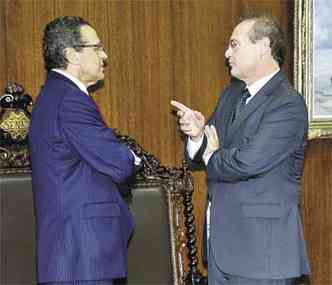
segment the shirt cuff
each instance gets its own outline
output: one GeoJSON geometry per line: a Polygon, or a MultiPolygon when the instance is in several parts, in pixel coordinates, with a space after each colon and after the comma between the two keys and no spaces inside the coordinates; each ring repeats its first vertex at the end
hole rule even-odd
{"type": "Polygon", "coordinates": [[[203,134],[198,142],[194,141],[189,137],[188,136],[187,145],[187,149],[188,155],[190,159],[193,159],[196,154],[200,148],[203,142],[204,136],[203,134]]]}
{"type": "Polygon", "coordinates": [[[134,164],[137,166],[141,164],[141,158],[140,158],[137,156],[136,155],[131,149],[129,149],[132,154],[133,154],[134,158],[134,164]]]}
{"type": "Polygon", "coordinates": [[[207,166],[210,159],[214,152],[207,152],[209,153],[205,152],[204,153],[202,157],[205,164],[207,166]]]}

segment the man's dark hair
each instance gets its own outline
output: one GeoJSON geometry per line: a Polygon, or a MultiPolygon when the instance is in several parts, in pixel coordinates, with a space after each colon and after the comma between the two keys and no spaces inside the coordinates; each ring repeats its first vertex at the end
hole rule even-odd
{"type": "Polygon", "coordinates": [[[282,30],[275,20],[268,16],[253,16],[242,19],[242,21],[255,21],[248,35],[251,42],[255,43],[265,37],[267,37],[270,41],[270,46],[272,55],[274,59],[278,62],[279,66],[282,66],[285,60],[286,54],[286,39],[284,34],[282,30]]]}
{"type": "Polygon", "coordinates": [[[82,26],[90,24],[82,18],[78,17],[68,16],[64,16],[55,19],[47,24],[44,31],[43,44],[43,54],[45,66],[46,70],[49,71],[53,68],[66,68],[68,63],[66,57],[65,52],[65,48],[72,47],[79,51],[81,48],[74,46],[82,45],[83,43],[80,30],[82,26]]]}

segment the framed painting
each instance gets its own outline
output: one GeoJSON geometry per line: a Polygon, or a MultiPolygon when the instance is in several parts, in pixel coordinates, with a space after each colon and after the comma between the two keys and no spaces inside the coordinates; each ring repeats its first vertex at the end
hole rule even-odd
{"type": "Polygon", "coordinates": [[[295,87],[305,98],[308,107],[309,119],[309,139],[332,137],[332,16],[332,1],[328,0],[295,0],[294,14],[294,29],[295,33],[294,38],[295,43],[294,60],[294,75],[295,87]]]}

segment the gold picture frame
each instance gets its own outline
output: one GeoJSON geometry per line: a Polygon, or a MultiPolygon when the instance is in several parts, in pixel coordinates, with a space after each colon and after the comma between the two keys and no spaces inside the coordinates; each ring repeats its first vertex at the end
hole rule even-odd
{"type": "MultiPolygon", "coordinates": [[[[323,5],[324,0],[296,0],[294,10],[294,81],[295,87],[304,97],[308,107],[309,125],[308,139],[323,138],[332,138],[332,77],[326,77],[326,71],[323,75],[322,67],[318,66],[318,59],[322,58],[322,52],[327,51],[327,47],[324,51],[324,42],[317,42],[320,38],[321,34],[315,35],[316,28],[315,25],[323,21],[323,19],[314,19],[315,15],[324,16],[317,10],[322,8],[317,5],[323,5]]],[[[331,62],[328,59],[322,63],[331,62]]],[[[331,7],[331,16],[332,12],[332,5],[326,5],[331,7]]],[[[329,9],[329,7],[324,7],[324,9],[329,9]]],[[[332,52],[330,58],[332,62],[332,52]]],[[[330,27],[332,30],[332,23],[330,27]]]]}

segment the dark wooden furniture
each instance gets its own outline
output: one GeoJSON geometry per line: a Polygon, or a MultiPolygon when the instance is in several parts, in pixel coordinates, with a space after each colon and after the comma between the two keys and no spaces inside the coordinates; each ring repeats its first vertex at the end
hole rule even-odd
{"type": "MultiPolygon", "coordinates": [[[[129,245],[128,277],[126,281],[128,285],[141,284],[198,284],[204,281],[197,269],[197,254],[193,210],[191,199],[193,189],[192,178],[184,163],[182,168],[169,168],[162,166],[156,158],[142,149],[131,137],[118,135],[120,139],[126,143],[142,158],[143,164],[129,185],[125,197],[134,216],[136,225],[135,230],[129,245]]],[[[31,174],[29,168],[6,168],[0,170],[0,254],[1,258],[0,271],[0,285],[14,285],[35,284],[35,230],[33,210],[33,199],[31,185],[31,174]]]]}
{"type": "Polygon", "coordinates": [[[34,284],[35,277],[35,266],[34,221],[30,173],[2,173],[0,179],[0,258],[0,285],[15,285],[34,284]]]}

